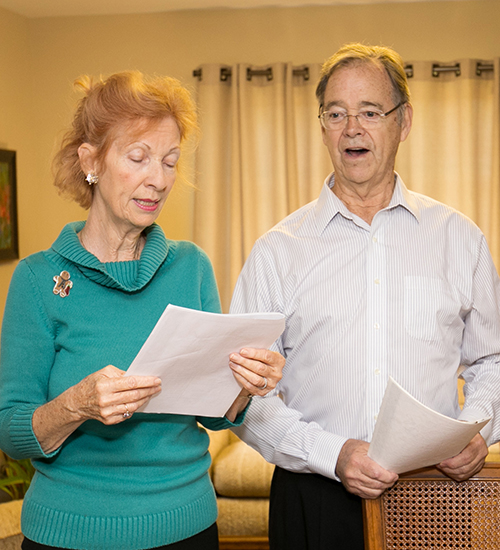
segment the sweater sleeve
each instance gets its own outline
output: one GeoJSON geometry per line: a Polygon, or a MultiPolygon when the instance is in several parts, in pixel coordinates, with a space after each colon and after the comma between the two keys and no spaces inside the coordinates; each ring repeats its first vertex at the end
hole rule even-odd
{"type": "Polygon", "coordinates": [[[45,313],[35,275],[25,259],[19,263],[14,273],[10,286],[3,319],[1,338],[0,367],[0,448],[12,458],[37,458],[51,456],[44,453],[39,444],[32,429],[32,417],[35,410],[47,401],[48,382],[55,355],[54,342],[54,332],[45,313]]]}

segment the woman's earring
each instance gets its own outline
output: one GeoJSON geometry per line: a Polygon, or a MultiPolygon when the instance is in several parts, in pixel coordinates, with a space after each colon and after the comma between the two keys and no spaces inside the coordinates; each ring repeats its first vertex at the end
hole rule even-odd
{"type": "Polygon", "coordinates": [[[90,172],[87,175],[86,180],[90,186],[96,184],[98,184],[99,180],[98,176],[94,173],[90,172]]]}

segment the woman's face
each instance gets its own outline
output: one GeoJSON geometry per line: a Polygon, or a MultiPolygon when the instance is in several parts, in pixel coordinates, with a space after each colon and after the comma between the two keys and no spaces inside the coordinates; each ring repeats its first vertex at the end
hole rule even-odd
{"type": "Polygon", "coordinates": [[[144,122],[139,120],[136,124],[119,127],[101,166],[96,171],[100,181],[95,185],[93,199],[91,207],[93,216],[97,215],[101,223],[114,225],[119,231],[140,230],[151,225],[157,218],[174,184],[176,176],[176,167],[180,154],[180,132],[174,119],[169,116],[141,133],[140,129],[144,122]]]}

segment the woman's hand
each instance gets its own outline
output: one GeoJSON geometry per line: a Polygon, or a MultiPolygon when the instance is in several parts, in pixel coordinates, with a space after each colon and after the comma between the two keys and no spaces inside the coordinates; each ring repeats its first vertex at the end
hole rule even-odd
{"type": "Polygon", "coordinates": [[[231,354],[229,364],[239,385],[244,389],[249,390],[245,393],[242,389],[243,396],[249,394],[263,396],[273,390],[282,377],[282,372],[285,362],[284,357],[278,353],[265,349],[244,348],[238,353],[231,354]]]}
{"type": "Polygon", "coordinates": [[[73,413],[85,420],[92,419],[97,420],[107,425],[117,424],[127,419],[152,397],[161,391],[161,379],[153,376],[123,376],[126,372],[110,365],[84,378],[81,382],[70,389],[70,399],[68,406],[73,413]]]}
{"type": "Polygon", "coordinates": [[[117,424],[126,420],[153,396],[161,391],[161,379],[151,376],[123,376],[125,372],[111,365],[91,374],[67,390],[51,401],[37,408],[34,413],[32,423],[34,432],[44,452],[48,454],[54,451],[85,421],[92,419],[107,425],[117,424]]]}
{"type": "Polygon", "coordinates": [[[245,408],[248,403],[248,399],[255,395],[264,396],[276,387],[277,383],[282,379],[282,371],[285,364],[285,359],[281,354],[266,349],[244,348],[238,353],[231,354],[229,364],[238,383],[242,388],[241,392],[226,414],[226,417],[233,422],[237,415],[245,408]]]}

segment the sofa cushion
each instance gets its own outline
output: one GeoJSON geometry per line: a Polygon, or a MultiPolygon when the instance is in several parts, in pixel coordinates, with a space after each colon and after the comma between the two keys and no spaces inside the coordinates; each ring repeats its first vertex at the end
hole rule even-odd
{"type": "Polygon", "coordinates": [[[0,504],[0,540],[20,535],[21,531],[20,521],[22,504],[22,500],[16,500],[14,501],[5,502],[0,504]]]}
{"type": "Polygon", "coordinates": [[[241,441],[238,440],[224,448],[215,458],[212,468],[213,481],[215,489],[218,495],[228,497],[244,497],[259,498],[269,497],[271,480],[274,469],[274,466],[266,462],[261,455],[241,441]]]}
{"type": "MultiPolygon", "coordinates": [[[[220,497],[217,500],[219,515],[217,522],[220,537],[228,537],[232,536],[243,537],[266,537],[268,532],[268,516],[269,500],[265,498],[244,498],[240,499],[220,497]]],[[[245,548],[250,548],[250,546],[245,546],[245,548]]]]}

